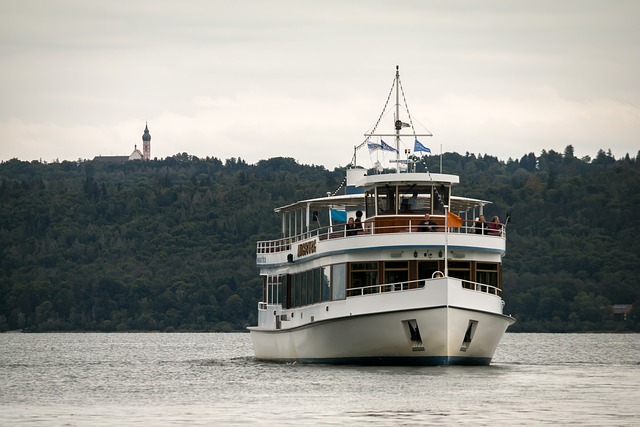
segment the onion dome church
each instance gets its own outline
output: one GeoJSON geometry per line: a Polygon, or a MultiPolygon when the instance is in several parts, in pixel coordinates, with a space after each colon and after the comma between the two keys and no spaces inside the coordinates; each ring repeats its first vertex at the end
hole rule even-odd
{"type": "Polygon", "coordinates": [[[144,133],[142,137],[143,143],[143,149],[142,158],[145,160],[150,160],[151,140],[151,135],[150,135],[147,123],[145,123],[145,128],[144,133]]]}
{"type": "Polygon", "coordinates": [[[138,148],[137,150],[137,145],[134,145],[134,149],[132,153],[128,156],[98,156],[94,157],[94,161],[117,163],[121,163],[126,162],[130,160],[151,160],[150,150],[151,152],[151,136],[146,122],[144,132],[142,136],[143,146],[142,153],[138,148]]]}
{"type": "Polygon", "coordinates": [[[145,129],[142,137],[143,145],[143,149],[142,153],[137,149],[137,145],[134,145],[134,150],[130,156],[129,156],[128,160],[150,160],[150,153],[151,135],[150,135],[147,123],[145,123],[145,129]]]}

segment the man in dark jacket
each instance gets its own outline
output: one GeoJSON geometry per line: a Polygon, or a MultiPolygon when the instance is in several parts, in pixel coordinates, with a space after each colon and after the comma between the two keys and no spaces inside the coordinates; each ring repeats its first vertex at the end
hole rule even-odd
{"type": "Polygon", "coordinates": [[[426,213],[424,219],[419,223],[418,227],[418,231],[423,232],[427,232],[436,231],[435,227],[437,226],[437,223],[431,220],[430,219],[430,214],[426,213]]]}

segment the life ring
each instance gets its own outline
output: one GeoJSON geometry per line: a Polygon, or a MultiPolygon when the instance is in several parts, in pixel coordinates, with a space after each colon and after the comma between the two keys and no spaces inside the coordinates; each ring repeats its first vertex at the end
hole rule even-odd
{"type": "Polygon", "coordinates": [[[432,274],[432,278],[440,278],[444,277],[444,274],[440,271],[436,271],[432,274]]]}

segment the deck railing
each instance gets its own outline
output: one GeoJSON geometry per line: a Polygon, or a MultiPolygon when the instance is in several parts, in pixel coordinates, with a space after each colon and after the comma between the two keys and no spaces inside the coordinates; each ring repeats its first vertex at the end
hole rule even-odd
{"type": "MultiPolygon", "coordinates": [[[[376,234],[387,234],[423,232],[424,228],[419,225],[423,218],[417,219],[409,219],[401,224],[387,225],[378,225],[375,221],[370,221],[363,223],[363,228],[359,230],[348,230],[345,224],[341,224],[317,228],[313,230],[301,233],[294,236],[271,240],[257,242],[257,254],[272,253],[276,253],[291,250],[291,245],[296,242],[311,239],[309,238],[316,237],[320,240],[351,238],[356,238],[360,236],[376,234]]],[[[475,227],[475,222],[470,220],[463,220],[462,227],[448,227],[449,233],[453,233],[480,234],[485,236],[506,238],[506,228],[501,223],[499,229],[493,229],[485,228],[480,230],[475,227]]],[[[444,225],[436,225],[431,228],[433,233],[444,233],[445,229],[444,225]]]]}
{"type": "MultiPolygon", "coordinates": [[[[423,289],[429,281],[435,279],[421,279],[417,280],[374,285],[346,289],[346,298],[355,297],[366,296],[374,294],[383,293],[401,292],[419,289],[423,289]]],[[[485,293],[494,295],[501,297],[502,290],[494,286],[462,279],[461,278],[462,288],[472,291],[485,293]]],[[[263,311],[268,310],[268,304],[265,302],[259,302],[258,310],[263,311]]],[[[299,307],[290,307],[294,309],[299,307]]]]}
{"type": "Polygon", "coordinates": [[[463,288],[468,289],[474,291],[482,292],[496,295],[501,297],[502,289],[495,286],[490,285],[477,282],[473,282],[468,280],[462,280],[461,278],[463,288]]]}
{"type": "MultiPolygon", "coordinates": [[[[352,288],[347,289],[346,297],[361,296],[379,293],[396,292],[400,292],[415,289],[422,289],[429,281],[435,279],[418,279],[420,280],[407,281],[392,283],[374,285],[352,288]]],[[[457,279],[462,281],[462,287],[469,290],[501,296],[502,289],[491,285],[461,279],[457,279]]]]}
{"type": "MultiPolygon", "coordinates": [[[[366,286],[346,289],[346,298],[366,296],[382,293],[391,293],[422,289],[433,279],[421,279],[416,280],[366,286]]],[[[491,285],[461,279],[457,279],[461,281],[462,288],[472,291],[490,294],[501,297],[502,289],[491,285]]],[[[265,302],[258,302],[258,311],[265,311],[269,309],[269,304],[265,302]]],[[[443,277],[435,274],[433,275],[439,279],[443,277]]],[[[299,308],[304,306],[297,307],[288,307],[291,309],[299,308]]],[[[321,301],[322,304],[328,301],[321,301]]]]}
{"type": "Polygon", "coordinates": [[[426,281],[424,280],[415,280],[413,281],[409,281],[392,283],[372,285],[360,287],[350,288],[346,290],[346,296],[349,297],[366,295],[380,293],[405,291],[411,289],[417,289],[424,288],[426,281]]]}

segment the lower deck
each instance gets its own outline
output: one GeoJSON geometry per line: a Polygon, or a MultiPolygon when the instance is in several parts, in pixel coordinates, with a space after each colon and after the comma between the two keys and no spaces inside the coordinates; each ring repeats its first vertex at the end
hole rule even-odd
{"type": "MultiPolygon", "coordinates": [[[[267,304],[278,304],[286,309],[305,306],[328,301],[342,300],[356,296],[424,287],[425,280],[443,276],[445,269],[445,260],[418,259],[416,251],[414,259],[350,261],[312,268],[303,271],[287,270],[276,270],[271,274],[263,272],[263,292],[262,303],[267,304]]],[[[460,279],[464,286],[470,289],[479,289],[500,296],[502,277],[501,264],[497,262],[487,262],[459,260],[449,260],[446,267],[449,277],[460,279]]]]}

